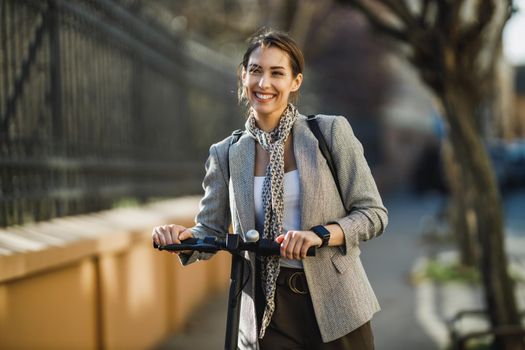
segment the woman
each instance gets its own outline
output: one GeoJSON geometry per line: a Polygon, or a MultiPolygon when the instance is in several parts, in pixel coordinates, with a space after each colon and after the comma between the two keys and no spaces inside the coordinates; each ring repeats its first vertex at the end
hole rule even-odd
{"type": "MultiPolygon", "coordinates": [[[[345,117],[318,116],[318,123],[334,160],[341,195],[319,147],[317,139],[293,104],[302,83],[304,60],[301,51],[288,35],[274,31],[264,31],[251,39],[239,70],[239,96],[250,106],[245,133],[232,145],[231,137],[211,146],[203,184],[205,191],[196,220],[196,225],[190,229],[177,225],[158,226],[153,231],[152,238],[158,244],[178,243],[186,238],[216,235],[223,236],[232,222],[234,232],[241,235],[255,227],[264,238],[272,238],[281,244],[281,256],[261,259],[247,252],[253,278],[243,290],[239,339],[239,348],[283,349],[373,349],[373,338],[369,321],[380,308],[361,264],[359,242],[372,238],[382,233],[387,223],[387,214],[363,154],[363,150],[345,117]],[[315,257],[306,257],[306,251],[313,246],[320,247],[315,257]]],[[[186,252],[179,254],[183,265],[208,258],[207,254],[186,252]]]]}

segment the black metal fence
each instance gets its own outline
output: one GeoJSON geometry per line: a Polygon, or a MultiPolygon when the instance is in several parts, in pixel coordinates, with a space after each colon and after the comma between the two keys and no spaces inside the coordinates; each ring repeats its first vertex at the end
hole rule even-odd
{"type": "Polygon", "coordinates": [[[224,137],[242,124],[235,96],[235,66],[206,48],[166,30],[144,15],[139,1],[79,0],[0,0],[0,226],[4,226],[109,208],[126,197],[141,201],[154,197],[199,193],[204,161],[210,143],[224,137]]]}

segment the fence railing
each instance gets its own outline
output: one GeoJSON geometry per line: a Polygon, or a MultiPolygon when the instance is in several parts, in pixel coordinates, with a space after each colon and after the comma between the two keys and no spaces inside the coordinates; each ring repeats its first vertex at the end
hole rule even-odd
{"type": "Polygon", "coordinates": [[[0,0],[0,226],[4,226],[105,209],[124,199],[143,201],[153,197],[199,193],[204,161],[210,144],[224,137],[242,123],[236,101],[235,66],[211,50],[163,28],[143,14],[140,1],[82,0],[0,0]]]}

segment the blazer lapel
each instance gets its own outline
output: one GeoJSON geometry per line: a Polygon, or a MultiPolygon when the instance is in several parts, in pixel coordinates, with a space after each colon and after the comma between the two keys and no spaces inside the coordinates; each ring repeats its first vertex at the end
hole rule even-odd
{"type": "MultiPolygon", "coordinates": [[[[317,206],[321,198],[319,169],[318,141],[308,127],[305,117],[301,116],[296,122],[292,130],[294,154],[300,177],[301,205],[301,229],[308,229],[318,223],[315,214],[318,210],[317,206]]],[[[243,233],[255,228],[254,197],[254,185],[255,139],[245,134],[235,144],[230,147],[229,156],[232,187],[240,226],[243,233]]]]}
{"type": "Polygon", "coordinates": [[[302,229],[308,229],[318,223],[314,213],[319,212],[317,207],[320,202],[320,185],[318,147],[318,141],[308,127],[305,117],[301,116],[294,125],[293,130],[293,144],[295,158],[300,177],[301,205],[301,225],[302,229]]]}
{"type": "Polygon", "coordinates": [[[253,138],[245,134],[234,144],[230,148],[229,160],[230,166],[232,187],[240,226],[243,233],[255,228],[254,197],[254,173],[255,151],[255,144],[253,138]]]}

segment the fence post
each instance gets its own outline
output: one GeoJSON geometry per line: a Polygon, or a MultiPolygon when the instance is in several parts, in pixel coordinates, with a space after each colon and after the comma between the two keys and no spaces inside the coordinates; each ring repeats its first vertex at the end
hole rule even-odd
{"type": "MultiPolygon", "coordinates": [[[[52,121],[51,150],[51,154],[56,155],[63,155],[64,151],[63,148],[64,144],[63,133],[61,99],[61,74],[60,69],[61,65],[60,44],[60,32],[59,13],[55,0],[48,0],[49,7],[47,16],[49,28],[49,62],[50,84],[49,99],[52,121]]],[[[54,202],[56,213],[59,217],[64,214],[64,206],[61,199],[57,198],[54,202]]],[[[61,175],[58,182],[61,183],[63,176],[61,175]]]]}

